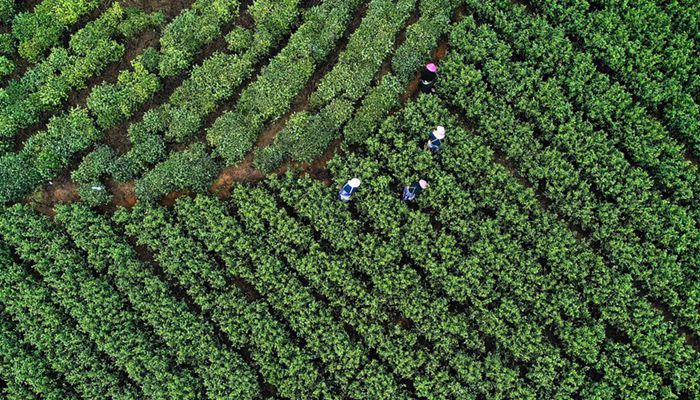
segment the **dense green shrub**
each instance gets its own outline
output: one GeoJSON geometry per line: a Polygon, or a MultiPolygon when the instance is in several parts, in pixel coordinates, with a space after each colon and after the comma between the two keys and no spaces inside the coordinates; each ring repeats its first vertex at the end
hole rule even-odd
{"type": "Polygon", "coordinates": [[[148,72],[139,61],[135,60],[132,64],[134,71],[123,71],[119,74],[117,82],[113,84],[104,83],[94,88],[87,100],[87,107],[96,118],[97,124],[103,129],[110,129],[133,114],[136,109],[152,97],[160,89],[160,80],[155,74],[148,72]]]}
{"type": "Polygon", "coordinates": [[[236,27],[230,32],[226,35],[225,39],[227,43],[227,48],[234,53],[239,54],[247,50],[252,47],[254,39],[254,33],[250,30],[243,27],[236,27]]]}
{"type": "Polygon", "coordinates": [[[22,57],[35,62],[41,59],[45,51],[57,43],[63,33],[81,17],[99,6],[103,2],[100,0],[44,0],[35,7],[33,11],[18,14],[12,22],[12,32],[19,42],[18,51],[22,57]]]}
{"type": "Polygon", "coordinates": [[[159,27],[163,26],[166,20],[165,18],[165,14],[161,12],[156,12],[148,14],[139,9],[130,7],[125,9],[125,18],[119,22],[117,29],[124,37],[130,38],[134,37],[148,27],[159,27]]]}
{"type": "MultiPolygon", "coordinates": [[[[399,97],[404,89],[400,80],[393,75],[390,74],[385,76],[382,80],[363,100],[361,105],[358,109],[356,115],[349,121],[344,130],[345,140],[349,143],[359,144],[363,142],[376,131],[382,121],[388,114],[390,110],[398,108],[400,104],[399,97]]],[[[421,64],[413,64],[414,70],[416,65],[421,64]]]]}
{"type": "Polygon", "coordinates": [[[166,148],[164,140],[161,135],[155,133],[163,129],[166,123],[162,109],[156,108],[145,113],[142,121],[130,125],[128,129],[128,136],[131,143],[131,148],[124,154],[117,158],[110,167],[109,172],[117,181],[125,181],[133,179],[147,171],[148,167],[162,160],[166,157],[166,148]]]}
{"type": "Polygon", "coordinates": [[[66,114],[52,118],[48,124],[46,130],[38,133],[29,138],[20,153],[11,153],[0,156],[0,202],[6,202],[27,194],[39,184],[48,181],[67,165],[73,155],[84,150],[97,141],[102,137],[102,132],[98,131],[85,109],[77,108],[66,114]]]}
{"type": "Polygon", "coordinates": [[[14,70],[15,69],[15,65],[13,61],[4,56],[0,56],[0,77],[5,76],[11,74],[14,70]]]}
{"type": "Polygon", "coordinates": [[[76,108],[66,115],[52,118],[47,126],[47,130],[34,135],[27,140],[21,153],[29,156],[35,168],[40,172],[43,179],[50,179],[55,173],[66,165],[72,155],[82,150],[102,137],[102,133],[97,130],[85,109],[76,108]]]}
{"type": "Polygon", "coordinates": [[[104,204],[110,201],[112,197],[105,186],[101,181],[101,177],[107,172],[115,156],[114,151],[109,147],[104,145],[100,145],[83,158],[77,169],[71,172],[71,178],[75,183],[79,185],[79,194],[82,201],[92,206],[104,204]]]}
{"type": "Polygon", "coordinates": [[[196,52],[200,50],[203,45],[211,42],[221,34],[220,30],[223,25],[231,21],[238,15],[239,0],[198,0],[191,8],[184,11],[167,25],[160,40],[161,48],[161,58],[159,64],[160,76],[165,77],[177,75],[189,67],[196,52]]]}
{"type": "Polygon", "coordinates": [[[371,84],[385,57],[389,55],[394,47],[394,39],[409,17],[416,4],[416,0],[382,1],[376,0],[371,2],[367,15],[363,19],[359,27],[352,35],[345,50],[340,54],[338,62],[323,78],[310,98],[310,104],[317,110],[328,104],[337,97],[343,96],[353,101],[357,100],[369,90],[371,84]]]}
{"type": "Polygon", "coordinates": [[[352,11],[360,4],[356,1],[326,1],[306,12],[304,22],[290,38],[286,47],[275,56],[263,70],[256,81],[242,92],[235,110],[226,113],[217,119],[207,133],[208,140],[229,165],[240,161],[252,147],[265,122],[283,115],[295,97],[311,77],[316,67],[332,50],[336,42],[341,36],[352,15],[352,11]]]}
{"type": "Polygon", "coordinates": [[[0,22],[7,23],[10,21],[15,14],[15,9],[16,7],[15,0],[0,0],[0,22]]]}
{"type": "Polygon", "coordinates": [[[139,200],[149,202],[157,200],[161,197],[173,191],[186,189],[201,192],[208,190],[210,184],[216,175],[219,167],[212,157],[208,154],[204,145],[200,143],[195,143],[183,151],[172,153],[168,159],[157,165],[137,182],[135,190],[139,200]]]}
{"type": "Polygon", "coordinates": [[[28,127],[39,121],[42,113],[57,110],[67,99],[72,90],[85,87],[89,78],[101,72],[111,63],[116,62],[124,55],[125,49],[122,43],[125,39],[118,30],[119,24],[127,18],[134,18],[140,21],[139,26],[144,29],[159,18],[147,16],[140,11],[127,12],[117,2],[97,19],[90,22],[71,37],[68,48],[55,47],[46,59],[28,70],[20,79],[11,81],[0,93],[6,98],[0,100],[0,136],[12,137],[21,129],[28,127]]]}
{"type": "Polygon", "coordinates": [[[200,65],[193,68],[190,77],[177,88],[170,97],[168,103],[161,108],[168,123],[164,135],[167,139],[175,141],[182,141],[196,133],[201,128],[205,116],[212,112],[221,101],[233,95],[235,90],[242,82],[243,78],[249,75],[249,71],[252,67],[247,60],[238,56],[220,53],[215,53],[200,65]]]}
{"type": "Polygon", "coordinates": [[[105,145],[100,145],[84,157],[77,169],[71,172],[71,177],[74,182],[81,183],[93,182],[99,180],[106,170],[115,155],[114,151],[109,147],[105,145]]]}
{"type": "MultiPolygon", "coordinates": [[[[55,226],[47,217],[39,215],[29,206],[17,204],[0,210],[0,232],[6,244],[12,247],[21,259],[31,264],[41,278],[24,270],[17,279],[31,282],[32,299],[50,289],[52,302],[56,301],[90,339],[93,346],[100,350],[102,360],[107,356],[120,371],[121,379],[116,379],[120,386],[130,386],[133,384],[122,378],[126,375],[143,390],[143,395],[135,398],[185,399],[190,400],[201,398],[202,383],[190,368],[179,365],[151,330],[147,329],[124,295],[116,289],[109,278],[90,269],[84,255],[76,249],[66,235],[55,226]]],[[[122,398],[118,390],[97,398],[115,397],[122,398]]]]}
{"type": "Polygon", "coordinates": [[[6,33],[2,33],[0,36],[0,55],[9,55],[14,53],[15,49],[15,43],[14,39],[10,34],[6,33]]]}

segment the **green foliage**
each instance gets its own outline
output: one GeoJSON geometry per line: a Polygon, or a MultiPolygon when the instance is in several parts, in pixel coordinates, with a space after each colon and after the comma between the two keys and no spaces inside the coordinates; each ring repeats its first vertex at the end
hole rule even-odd
{"type": "Polygon", "coordinates": [[[401,82],[406,83],[415,77],[416,73],[423,64],[430,59],[439,38],[449,30],[451,13],[460,1],[453,0],[441,0],[437,1],[421,1],[420,8],[421,18],[406,29],[406,39],[396,51],[392,60],[392,71],[401,82]]]}
{"type": "Polygon", "coordinates": [[[37,215],[28,204],[0,207],[0,373],[5,398],[169,398],[410,399],[673,399],[698,397],[700,357],[683,336],[700,332],[700,275],[700,180],[679,139],[689,142],[698,119],[693,34],[692,1],[591,2],[533,0],[543,17],[507,0],[371,1],[363,21],[310,99],[311,106],[291,115],[271,145],[255,151],[254,166],[268,173],[286,162],[311,162],[344,133],[343,155],[308,167],[308,177],[289,174],[249,185],[235,184],[226,202],[205,194],[181,197],[171,210],[154,205],[165,195],[207,192],[220,167],[218,157],[235,164],[248,154],[266,124],[284,116],[341,39],[361,1],[326,0],[305,10],[299,0],[255,0],[248,8],[255,27],[234,29],[225,39],[231,53],[215,53],[193,67],[194,56],[237,16],[237,0],[198,0],[167,27],[160,48],[148,47],[114,83],[98,85],[87,97],[86,105],[57,116],[12,152],[13,136],[60,108],[70,94],[124,54],[124,41],[143,29],[162,25],[164,17],[114,5],[71,37],[67,48],[54,48],[47,57],[0,91],[0,203],[16,202],[62,171],[79,155],[91,150],[71,174],[82,204],[54,206],[54,220],[37,215]],[[129,149],[121,155],[100,142],[105,132],[135,114],[171,76],[188,73],[167,100],[128,126],[129,149]],[[405,88],[448,32],[450,53],[441,62],[436,94],[402,104],[405,88]],[[104,177],[123,181],[136,179],[137,205],[116,210],[111,220],[88,208],[109,202],[104,177]],[[214,152],[193,139],[213,112],[231,98],[238,98],[206,133],[214,152]],[[401,188],[423,177],[431,185],[411,204],[399,200],[401,188]],[[448,128],[441,152],[426,152],[424,144],[435,125],[448,128]],[[338,190],[351,177],[362,178],[362,185],[349,203],[337,200],[338,190]],[[416,6],[421,17],[406,29],[404,43],[394,51],[393,43],[416,6]],[[238,97],[234,91],[263,63],[267,64],[238,97]],[[465,3],[460,23],[448,24],[454,9],[465,3]],[[287,45],[267,62],[264,58],[288,35],[287,45]],[[393,52],[390,72],[378,76],[380,67],[393,52]],[[178,142],[168,155],[166,141],[178,142]]]}
{"type": "MultiPolygon", "coordinates": [[[[45,398],[58,400],[76,396],[71,389],[65,387],[52,376],[50,367],[40,354],[23,342],[19,333],[14,330],[5,318],[4,314],[0,320],[0,374],[5,382],[25,383],[36,393],[42,393],[45,398]]],[[[1,257],[10,257],[3,250],[1,257]]]]}
{"type": "Polygon", "coordinates": [[[14,39],[10,34],[6,33],[2,33],[0,36],[0,55],[10,55],[14,53],[15,49],[15,43],[14,39]]]}
{"type": "Polygon", "coordinates": [[[48,181],[67,165],[73,155],[87,148],[101,138],[101,133],[94,126],[85,109],[77,108],[72,110],[69,114],[52,118],[49,122],[46,130],[38,133],[29,138],[19,153],[10,153],[0,156],[0,163],[3,167],[0,171],[0,201],[5,202],[13,200],[30,193],[38,184],[48,181]]]}
{"type": "Polygon", "coordinates": [[[177,75],[187,69],[192,62],[195,54],[206,44],[210,43],[221,34],[220,30],[222,26],[231,21],[238,15],[239,0],[198,0],[192,7],[184,11],[167,25],[160,40],[161,48],[161,57],[159,61],[159,76],[164,77],[177,75]]]}
{"type": "Polygon", "coordinates": [[[77,169],[71,172],[71,177],[74,182],[81,183],[91,182],[99,179],[105,172],[107,166],[108,166],[115,155],[113,150],[109,147],[104,145],[100,145],[83,158],[83,159],[77,169]]]}
{"type": "Polygon", "coordinates": [[[311,162],[322,155],[331,143],[336,138],[342,124],[349,120],[354,109],[352,103],[344,99],[339,99],[330,103],[319,112],[312,115],[300,113],[292,117],[286,126],[278,135],[272,144],[255,155],[255,164],[264,171],[269,172],[285,160],[301,162],[311,162]]]}
{"type": "MultiPolygon", "coordinates": [[[[538,0],[533,3],[548,20],[563,27],[567,33],[575,35],[579,38],[589,54],[607,67],[639,99],[640,103],[654,113],[659,113],[661,119],[670,131],[684,139],[696,156],[700,155],[700,112],[698,92],[693,92],[692,88],[698,89],[692,82],[697,75],[699,65],[696,49],[697,43],[691,38],[698,32],[682,32],[672,29],[671,18],[662,9],[661,5],[653,1],[643,0],[627,4],[604,5],[599,12],[590,13],[585,9],[568,2],[560,4],[552,0],[538,0]]],[[[686,11],[690,15],[697,15],[697,9],[686,11]]]]}
{"type": "Polygon", "coordinates": [[[367,92],[368,88],[384,59],[393,49],[395,36],[404,25],[416,4],[416,0],[401,0],[397,1],[383,0],[373,0],[370,4],[367,14],[358,28],[352,35],[345,50],[340,54],[338,62],[330,72],[324,76],[310,99],[310,103],[314,108],[319,109],[328,104],[334,99],[341,96],[353,101],[358,99],[367,92]]]}
{"type": "MultiPolygon", "coordinates": [[[[41,276],[41,281],[26,271],[16,277],[3,274],[2,279],[11,278],[28,281],[30,286],[25,292],[33,298],[55,299],[100,350],[106,353],[116,366],[143,389],[143,394],[137,397],[198,399],[202,390],[199,382],[188,368],[177,367],[171,357],[149,330],[145,329],[127,301],[104,276],[95,276],[85,263],[82,254],[73,249],[67,237],[52,226],[47,218],[38,215],[28,206],[16,205],[0,211],[0,232],[6,243],[16,251],[21,259],[31,262],[41,276]]],[[[114,388],[122,379],[114,379],[110,382],[112,389],[108,393],[121,398],[119,387],[114,388]]],[[[54,300],[36,302],[43,306],[52,305],[54,300]]],[[[98,368],[104,362],[96,362],[94,368],[98,368]]]]}
{"type": "Polygon", "coordinates": [[[84,149],[101,138],[101,133],[94,126],[86,111],[80,108],[75,108],[67,115],[53,118],[47,126],[47,130],[29,138],[20,153],[27,156],[32,160],[35,169],[39,172],[42,179],[50,179],[55,173],[66,165],[72,155],[84,149]]]}
{"type": "Polygon", "coordinates": [[[15,0],[0,0],[0,21],[6,24],[10,22],[16,11],[16,7],[15,0]]]}
{"type": "Polygon", "coordinates": [[[200,129],[205,116],[212,112],[221,101],[233,95],[235,90],[242,82],[245,77],[249,75],[249,71],[252,67],[246,60],[234,55],[216,53],[200,65],[193,68],[190,78],[186,80],[174,91],[166,105],[162,107],[163,118],[167,119],[168,125],[164,133],[165,137],[170,140],[181,141],[190,137],[200,129]]]}
{"type": "MultiPolygon", "coordinates": [[[[621,282],[634,279],[664,298],[676,313],[692,324],[697,315],[689,311],[697,307],[698,285],[693,281],[684,281],[681,266],[656,246],[663,243],[644,242],[634,233],[637,229],[646,230],[663,223],[658,215],[648,214],[653,208],[640,207],[639,200],[625,194],[625,200],[613,205],[593,192],[592,185],[605,192],[622,185],[606,186],[588,178],[572,164],[556,146],[545,149],[534,133],[533,124],[520,122],[509,103],[513,98],[514,91],[506,90],[499,97],[487,91],[487,85],[496,85],[510,78],[499,59],[510,59],[509,48],[503,43],[497,42],[494,33],[486,26],[477,27],[472,19],[464,21],[454,33],[454,52],[443,65],[443,83],[441,93],[468,118],[475,122],[477,130],[491,144],[517,163],[519,172],[551,202],[551,207],[571,224],[595,233],[593,240],[604,255],[615,263],[622,273],[628,274],[615,280],[621,282]],[[483,64],[483,72],[469,62],[483,57],[496,57],[493,61],[483,64]],[[635,216],[644,215],[643,225],[629,225],[635,216]],[[652,272],[642,263],[657,266],[652,272]],[[628,259],[629,253],[638,255],[628,259]]],[[[688,361],[689,355],[678,341],[665,336],[671,327],[661,322],[640,322],[644,320],[657,318],[648,303],[639,299],[632,289],[631,282],[623,291],[621,284],[598,286],[603,293],[595,295],[596,303],[618,291],[617,296],[624,297],[612,307],[623,307],[605,318],[636,339],[631,342],[644,357],[653,357],[653,363],[664,366],[666,376],[673,376],[672,387],[676,390],[696,390],[697,381],[685,367],[697,361],[688,361]],[[654,337],[654,349],[649,348],[649,341],[639,342],[638,337],[654,337]]],[[[576,147],[590,142],[590,136],[581,141],[574,139],[576,130],[566,129],[560,132],[568,135],[566,141],[571,147],[566,157],[574,157],[579,162],[585,162],[576,147]]],[[[527,80],[535,78],[530,71],[522,70],[517,73],[523,83],[517,94],[534,88],[527,80]]],[[[684,225],[691,226],[681,210],[676,209],[680,226],[666,228],[679,230],[684,225]]],[[[605,172],[605,158],[599,158],[597,167],[600,173],[605,172]]],[[[614,179],[640,179],[640,173],[625,175],[614,179]]],[[[680,252],[685,250],[682,236],[675,238],[682,244],[673,250],[680,252]]],[[[584,153],[592,161],[596,151],[589,150],[584,153]]],[[[565,125],[571,124],[560,115],[555,118],[565,125]]],[[[534,123],[537,128],[545,128],[535,117],[534,123]]],[[[646,200],[653,201],[652,193],[645,193],[646,200]]],[[[557,107],[559,113],[565,112],[566,108],[557,107]]],[[[600,261],[596,267],[606,269],[600,261]]],[[[539,101],[544,108],[550,103],[539,101]]],[[[550,122],[546,129],[555,128],[550,122]]],[[[658,240],[663,240],[663,234],[659,233],[658,240]]],[[[656,233],[649,237],[656,239],[656,233]]]]}
{"type": "Polygon", "coordinates": [[[99,6],[101,2],[100,0],[44,0],[35,7],[32,12],[19,13],[14,19],[12,25],[12,33],[19,42],[18,51],[21,56],[33,62],[40,61],[45,51],[57,43],[63,33],[81,17],[99,6]]]}
{"type": "Polygon", "coordinates": [[[115,160],[109,169],[110,174],[116,179],[120,181],[126,181],[134,178],[142,174],[147,171],[149,166],[154,164],[162,160],[166,157],[166,148],[165,143],[162,137],[153,133],[163,126],[161,114],[153,110],[148,112],[144,116],[143,121],[130,125],[128,129],[128,135],[132,145],[128,151],[115,160]]]}
{"type": "Polygon", "coordinates": [[[254,33],[250,30],[243,27],[236,27],[227,34],[225,38],[227,44],[227,48],[233,53],[240,54],[252,47],[254,38],[254,33]]]}
{"type": "Polygon", "coordinates": [[[252,370],[246,365],[241,356],[217,344],[214,335],[213,329],[198,316],[188,310],[185,302],[176,300],[165,283],[153,272],[151,267],[138,260],[136,253],[117,232],[113,230],[105,217],[100,216],[83,206],[73,206],[60,207],[57,211],[56,220],[64,225],[78,247],[86,252],[94,269],[113,277],[118,288],[128,296],[131,303],[134,307],[173,351],[179,363],[194,365],[198,375],[202,377],[207,394],[210,398],[249,399],[257,397],[259,389],[252,370]]]}
{"type": "Polygon", "coordinates": [[[156,200],[172,191],[189,189],[198,192],[207,191],[219,168],[217,164],[207,153],[206,148],[202,143],[195,143],[183,151],[172,153],[168,159],[157,165],[137,182],[135,190],[138,198],[142,201],[151,202],[156,200]]]}
{"type": "MultiPolygon", "coordinates": [[[[224,204],[209,198],[200,198],[186,208],[187,212],[179,213],[189,231],[206,246],[208,250],[217,254],[231,271],[251,282],[259,292],[266,297],[274,309],[281,313],[293,329],[307,338],[307,347],[321,358],[342,388],[344,396],[356,399],[369,397],[379,399],[402,399],[407,397],[381,364],[369,360],[366,348],[349,340],[347,333],[332,317],[329,309],[324,303],[317,300],[295,275],[288,272],[285,262],[275,257],[271,249],[276,242],[266,240],[260,233],[267,230],[266,225],[255,217],[258,207],[264,199],[258,189],[239,186],[234,191],[234,202],[244,223],[239,224],[237,220],[228,214],[224,204]]],[[[283,235],[291,237],[297,234],[288,227],[283,235]]],[[[277,207],[268,201],[267,209],[277,207]]]]}
{"type": "Polygon", "coordinates": [[[15,65],[13,61],[4,56],[0,56],[0,77],[5,76],[11,74],[14,70],[15,69],[15,65]]]}
{"type": "Polygon", "coordinates": [[[118,24],[118,30],[125,38],[132,38],[141,32],[148,28],[155,28],[162,27],[165,22],[165,14],[161,12],[155,12],[151,14],[148,14],[136,8],[127,8],[125,11],[126,17],[118,24]]]}
{"type": "Polygon", "coordinates": [[[358,109],[356,115],[348,123],[344,130],[345,140],[349,143],[353,143],[358,144],[364,142],[371,134],[377,130],[383,118],[385,118],[391,110],[396,108],[400,105],[399,96],[404,89],[399,80],[392,75],[386,75],[378,85],[370,91],[368,95],[364,98],[361,105],[358,109]]]}
{"type": "Polygon", "coordinates": [[[229,165],[240,161],[252,147],[265,122],[282,116],[289,108],[294,98],[302,89],[313,74],[315,67],[332,51],[333,46],[343,33],[345,25],[349,23],[353,10],[359,5],[357,1],[339,1],[331,0],[313,8],[305,14],[305,21],[290,38],[286,47],[275,56],[263,70],[256,81],[242,92],[234,110],[226,113],[217,119],[207,133],[208,140],[229,165]]]}
{"type": "Polygon", "coordinates": [[[134,400],[142,398],[143,394],[131,385],[120,383],[119,372],[111,365],[103,362],[102,356],[86,334],[80,331],[75,322],[56,302],[55,297],[49,289],[32,275],[26,267],[11,261],[10,253],[3,249],[0,257],[3,273],[0,277],[0,300],[4,314],[11,316],[22,336],[38,350],[53,370],[62,375],[63,379],[84,397],[93,398],[111,397],[134,400]]]}
{"type": "Polygon", "coordinates": [[[160,80],[155,74],[151,73],[140,63],[137,61],[132,63],[133,71],[123,71],[119,74],[116,84],[104,83],[94,88],[87,100],[87,107],[95,117],[98,125],[105,130],[113,127],[133,114],[137,109],[154,95],[160,89],[160,80]]]}
{"type": "Polygon", "coordinates": [[[71,179],[80,186],[78,190],[82,201],[92,206],[104,204],[110,201],[112,197],[108,192],[106,187],[102,184],[100,179],[107,171],[114,159],[115,155],[114,151],[109,146],[100,145],[84,157],[77,169],[71,172],[71,179]]]}
{"type": "MultiPolygon", "coordinates": [[[[285,324],[277,321],[268,308],[267,301],[246,302],[244,293],[239,287],[227,283],[232,277],[231,271],[216,265],[203,246],[187,235],[184,226],[174,220],[165,209],[152,207],[139,202],[131,211],[119,210],[113,219],[123,227],[127,233],[137,238],[138,243],[149,248],[167,276],[179,283],[202,309],[211,310],[211,316],[235,346],[245,346],[250,352],[252,358],[260,368],[260,372],[267,381],[275,385],[281,395],[290,398],[305,398],[336,399],[340,397],[331,393],[307,350],[299,347],[292,339],[285,324]]],[[[185,198],[178,201],[178,209],[183,211],[183,216],[188,219],[195,218],[196,208],[216,200],[206,197],[198,197],[194,203],[185,198]]],[[[233,246],[237,240],[235,236],[229,236],[224,242],[218,242],[218,246],[233,246]]]]}
{"type": "Polygon", "coordinates": [[[158,71],[158,66],[160,59],[160,53],[153,47],[147,47],[137,59],[143,66],[148,72],[155,73],[158,71]]]}
{"type": "Polygon", "coordinates": [[[39,122],[42,113],[58,110],[67,99],[71,91],[85,86],[89,78],[103,71],[111,63],[118,61],[124,54],[124,46],[119,42],[125,39],[118,31],[119,24],[132,18],[139,20],[148,19],[142,12],[126,11],[117,3],[104,12],[98,19],[90,22],[71,37],[68,48],[54,48],[47,58],[28,70],[20,79],[11,81],[2,93],[4,98],[0,102],[0,136],[13,137],[19,130],[39,122]]]}

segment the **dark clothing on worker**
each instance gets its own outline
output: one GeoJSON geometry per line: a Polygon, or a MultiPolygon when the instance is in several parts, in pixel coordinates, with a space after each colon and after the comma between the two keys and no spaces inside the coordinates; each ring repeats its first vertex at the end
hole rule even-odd
{"type": "Polygon", "coordinates": [[[429,150],[430,150],[435,153],[439,152],[442,145],[442,139],[438,139],[435,135],[435,132],[431,131],[429,138],[428,146],[429,150]]]}
{"type": "Polygon", "coordinates": [[[338,196],[340,200],[347,201],[350,199],[350,198],[359,188],[351,186],[348,182],[342,188],[340,191],[338,196]]]}
{"type": "Polygon", "coordinates": [[[431,71],[426,68],[425,67],[421,73],[420,81],[421,87],[421,91],[424,93],[432,93],[434,84],[437,76],[436,73],[431,71]]]}
{"type": "Polygon", "coordinates": [[[423,189],[420,185],[419,182],[414,182],[412,185],[408,186],[404,189],[403,196],[403,200],[407,201],[411,201],[415,199],[416,196],[420,194],[423,189]]]}

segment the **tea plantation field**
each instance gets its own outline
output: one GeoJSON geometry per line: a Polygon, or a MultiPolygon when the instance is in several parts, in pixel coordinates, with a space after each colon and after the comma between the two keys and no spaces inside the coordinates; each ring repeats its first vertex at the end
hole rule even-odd
{"type": "Polygon", "coordinates": [[[689,0],[0,0],[0,399],[185,399],[522,400],[700,399],[700,1],[689,0]],[[432,92],[425,76],[437,66],[432,92]]]}

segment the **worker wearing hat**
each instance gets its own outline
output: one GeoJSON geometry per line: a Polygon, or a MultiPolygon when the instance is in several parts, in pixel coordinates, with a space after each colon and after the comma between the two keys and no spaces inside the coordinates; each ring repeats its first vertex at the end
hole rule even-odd
{"type": "Polygon", "coordinates": [[[420,194],[422,190],[427,188],[430,185],[424,180],[422,179],[404,188],[402,199],[405,201],[410,201],[414,200],[416,196],[420,194]]]}
{"type": "Polygon", "coordinates": [[[443,141],[445,137],[445,128],[442,126],[437,126],[437,128],[430,133],[428,141],[426,145],[426,148],[435,153],[439,152],[441,148],[443,141]]]}
{"type": "Polygon", "coordinates": [[[342,201],[349,201],[353,193],[357,191],[361,183],[360,179],[356,178],[352,178],[342,187],[337,197],[342,201]]]}
{"type": "Polygon", "coordinates": [[[428,63],[425,67],[421,73],[420,81],[421,91],[427,94],[435,92],[433,87],[437,77],[436,70],[437,72],[437,66],[433,63],[428,63]]]}

